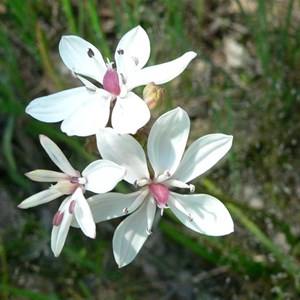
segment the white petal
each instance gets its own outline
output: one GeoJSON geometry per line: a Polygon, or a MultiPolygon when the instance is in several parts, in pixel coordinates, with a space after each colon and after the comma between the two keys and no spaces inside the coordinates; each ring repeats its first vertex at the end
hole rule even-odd
{"type": "Polygon", "coordinates": [[[174,173],[182,157],[186,144],[190,127],[190,121],[186,112],[179,107],[166,113],[159,117],[153,125],[149,135],[147,147],[149,159],[155,173],[155,177],[163,173],[167,170],[172,174],[174,173]]]}
{"type": "Polygon", "coordinates": [[[77,36],[63,36],[59,44],[59,49],[60,55],[63,61],[68,68],[73,72],[81,74],[87,76],[96,80],[101,83],[103,82],[103,77],[107,69],[106,65],[101,54],[97,48],[90,43],[81,38],[77,36]]]}
{"type": "Polygon", "coordinates": [[[90,81],[84,77],[78,74],[76,74],[76,78],[78,78],[85,86],[88,90],[92,92],[92,91],[95,92],[98,90],[97,86],[95,85],[90,81]]]}
{"type": "Polygon", "coordinates": [[[144,151],[141,146],[132,136],[128,135],[120,135],[116,133],[113,129],[109,128],[99,130],[97,134],[97,145],[100,153],[103,158],[114,162],[117,164],[126,168],[126,174],[124,178],[128,183],[134,184],[136,180],[138,181],[142,179],[149,179],[149,174],[145,155],[144,151]]]}
{"type": "Polygon", "coordinates": [[[68,208],[68,207],[70,203],[70,197],[67,197],[62,203],[59,208],[59,211],[64,214],[61,224],[57,226],[53,226],[52,232],[51,235],[51,248],[55,256],[58,257],[60,254],[65,243],[68,232],[73,218],[73,215],[69,213],[68,208]]]}
{"type": "Polygon", "coordinates": [[[129,90],[142,85],[146,85],[151,82],[153,82],[156,84],[162,84],[170,81],[176,77],[183,72],[192,59],[196,57],[197,53],[190,51],[180,57],[176,59],[169,62],[153,66],[147,67],[143,69],[132,74],[128,79],[126,85],[129,90]]]}
{"type": "Polygon", "coordinates": [[[30,115],[36,119],[40,121],[51,123],[60,121],[66,118],[74,112],[80,105],[86,101],[86,97],[88,97],[89,93],[86,87],[80,87],[71,89],[55,93],[51,95],[38,98],[30,102],[25,111],[30,115]]]}
{"type": "Polygon", "coordinates": [[[54,162],[57,167],[65,173],[71,176],[78,176],[79,172],[74,169],[69,162],[63,153],[55,143],[45,135],[40,135],[40,142],[43,147],[52,161],[54,162]]]}
{"type": "Polygon", "coordinates": [[[101,89],[97,89],[97,92],[89,91],[89,95],[85,102],[84,102],[70,115],[64,120],[61,126],[61,130],[66,133],[70,136],[76,135],[77,136],[87,136],[95,134],[100,128],[104,128],[107,123],[109,118],[110,104],[110,95],[105,91],[101,89]]]}
{"type": "Polygon", "coordinates": [[[199,176],[205,172],[213,166],[228,152],[232,145],[233,137],[228,135],[220,134],[210,134],[200,138],[193,143],[191,145],[187,150],[178,168],[172,178],[180,180],[184,182],[188,182],[199,176]]]}
{"type": "MultiPolygon", "coordinates": [[[[56,249],[57,238],[58,236],[60,227],[58,226],[54,226],[52,227],[51,238],[51,248],[55,256],[58,257],[61,251],[61,249],[59,253],[58,253],[56,249]]],[[[65,239],[63,242],[62,249],[65,242],[65,239]]],[[[66,240],[66,237],[65,238],[66,240]]]]}
{"type": "Polygon", "coordinates": [[[68,178],[68,176],[64,173],[54,171],[38,169],[30,172],[27,172],[25,175],[29,178],[34,181],[41,182],[56,182],[59,180],[68,178]]]}
{"type": "Polygon", "coordinates": [[[151,230],[151,228],[148,228],[149,219],[152,224],[155,214],[156,206],[154,202],[144,201],[140,208],[133,213],[122,222],[117,228],[114,234],[113,241],[113,248],[114,256],[119,268],[123,267],[132,262],[138,253],[148,237],[151,230]]]}
{"type": "Polygon", "coordinates": [[[61,179],[63,180],[59,180],[55,185],[50,187],[52,190],[52,188],[57,190],[63,194],[65,195],[69,195],[73,193],[75,188],[76,188],[76,184],[73,183],[69,180],[71,179],[61,179]]]}
{"type": "Polygon", "coordinates": [[[204,194],[186,195],[181,195],[171,192],[168,204],[172,211],[184,225],[195,231],[206,235],[215,236],[220,236],[228,234],[234,231],[234,227],[232,219],[226,207],[217,199],[209,195],[204,194]]]}
{"type": "Polygon", "coordinates": [[[45,190],[38,193],[26,199],[19,204],[18,207],[22,209],[25,209],[39,205],[49,202],[63,195],[64,194],[55,189],[51,188],[46,190],[45,190]]]}
{"type": "Polygon", "coordinates": [[[120,41],[116,49],[115,56],[115,60],[117,68],[119,74],[123,74],[125,80],[129,74],[135,71],[141,69],[145,65],[149,58],[150,54],[150,42],[147,34],[141,26],[137,26],[125,34],[120,41]]]}
{"type": "Polygon", "coordinates": [[[95,238],[96,234],[96,228],[94,220],[89,206],[86,199],[84,197],[81,188],[77,188],[74,194],[72,196],[70,201],[75,200],[76,202],[74,210],[74,213],[77,221],[81,229],[85,235],[91,238],[95,238]]]}
{"type": "Polygon", "coordinates": [[[117,133],[124,134],[134,134],[149,121],[150,117],[150,112],[148,107],[146,103],[139,97],[131,92],[127,94],[126,98],[122,98],[118,97],[112,112],[112,126],[116,131],[117,133]]]}
{"type": "Polygon", "coordinates": [[[86,167],[84,171],[82,172],[82,176],[87,179],[87,183],[85,184],[85,188],[95,193],[105,193],[111,190],[116,186],[118,182],[122,180],[125,175],[126,169],[113,162],[106,160],[97,160],[92,163],[86,167]]]}
{"type": "Polygon", "coordinates": [[[138,208],[145,198],[147,193],[139,191],[132,193],[128,194],[114,193],[107,193],[90,197],[88,200],[93,216],[95,223],[96,223],[126,215],[131,213],[138,208]]]}

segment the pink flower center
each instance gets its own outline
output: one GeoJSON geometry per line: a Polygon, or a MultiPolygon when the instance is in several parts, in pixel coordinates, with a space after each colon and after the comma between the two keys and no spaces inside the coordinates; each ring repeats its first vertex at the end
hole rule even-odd
{"type": "Polygon", "coordinates": [[[76,190],[76,189],[80,187],[84,193],[85,189],[85,185],[87,181],[88,180],[84,177],[80,177],[80,173],[78,177],[73,176],[68,178],[71,184],[64,185],[63,187],[64,188],[59,190],[65,194],[73,194],[76,190]]]}
{"type": "Polygon", "coordinates": [[[168,201],[170,192],[169,192],[168,188],[164,185],[159,183],[152,183],[148,186],[151,193],[155,199],[157,204],[159,208],[164,208],[166,205],[168,201]]]}
{"type": "Polygon", "coordinates": [[[120,87],[118,74],[116,70],[112,68],[111,64],[108,64],[108,68],[103,78],[103,88],[110,93],[115,96],[119,96],[121,91],[120,87]]]}

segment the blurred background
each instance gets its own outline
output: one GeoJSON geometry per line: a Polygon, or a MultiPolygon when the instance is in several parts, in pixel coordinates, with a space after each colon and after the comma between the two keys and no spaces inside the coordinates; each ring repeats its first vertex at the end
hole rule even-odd
{"type": "Polygon", "coordinates": [[[1,0],[0,5],[0,265],[0,299],[102,299],[106,300],[123,299],[297,299],[300,291],[300,140],[300,25],[300,1],[258,0],[202,1],[158,0],[154,1],[132,0],[125,1],[117,0],[28,0],[1,0]],[[149,35],[151,43],[151,55],[148,66],[171,60],[192,49],[199,54],[180,77],[163,86],[166,90],[166,101],[153,111],[153,118],[173,107],[180,106],[189,113],[192,125],[189,143],[207,133],[221,132],[234,135],[234,144],[229,154],[211,170],[194,181],[197,193],[209,193],[219,198],[231,212],[235,225],[235,233],[224,237],[209,237],[197,234],[187,229],[168,213],[161,218],[137,258],[127,267],[119,270],[113,259],[111,242],[114,230],[122,219],[97,224],[97,240],[89,240],[77,229],[71,229],[65,246],[59,258],[54,258],[50,248],[50,237],[53,216],[62,199],[22,212],[17,206],[22,200],[49,186],[32,182],[22,174],[38,168],[56,169],[38,142],[38,134],[45,134],[55,141],[79,171],[97,156],[87,151],[86,139],[66,136],[59,129],[60,124],[47,124],[36,121],[24,113],[24,109],[31,99],[81,85],[79,81],[73,78],[59,57],[58,44],[62,34],[76,34],[93,43],[112,62],[115,48],[122,35],[138,24],[142,25],[149,35]]]}

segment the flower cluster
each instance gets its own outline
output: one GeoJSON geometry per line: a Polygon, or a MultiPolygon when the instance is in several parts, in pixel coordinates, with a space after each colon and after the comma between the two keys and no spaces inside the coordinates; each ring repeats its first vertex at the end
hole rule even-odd
{"type": "Polygon", "coordinates": [[[43,170],[35,170],[25,175],[35,181],[57,183],[48,189],[31,196],[20,203],[19,207],[24,209],[48,202],[67,194],[53,218],[53,226],[51,238],[51,247],[56,257],[60,254],[65,242],[70,226],[80,227],[84,234],[93,239],[96,235],[96,223],[118,217],[126,216],[115,231],[113,239],[113,250],[115,259],[119,267],[129,264],[136,256],[152,231],[153,221],[158,207],[162,216],[165,209],[170,209],[183,224],[193,230],[205,235],[220,236],[233,232],[233,222],[227,209],[219,200],[212,196],[204,194],[193,194],[195,188],[190,182],[214,166],[229,150],[232,144],[232,136],[219,133],[206,135],[193,142],[185,152],[190,128],[190,120],[187,113],[179,107],[164,113],[154,123],[148,135],[147,148],[147,159],[142,147],[133,135],[150,120],[150,109],[155,105],[155,96],[161,93],[156,87],[171,80],[180,74],[197,54],[191,51],[172,61],[149,67],[144,67],[150,57],[150,44],[148,36],[142,27],[137,26],[124,35],[117,46],[113,62],[105,62],[99,50],[88,42],[77,36],[65,36],[60,40],[59,51],[62,59],[73,75],[85,85],[33,100],[26,108],[26,112],[38,120],[46,122],[57,122],[62,121],[61,130],[69,135],[86,136],[95,135],[99,152],[102,158],[91,163],[81,173],[73,168],[63,153],[54,142],[44,135],[40,136],[41,145],[55,164],[62,172],[43,170]],[[135,192],[126,194],[111,192],[122,179],[135,187],[135,192]],[[131,91],[136,87],[144,85],[148,87],[144,95],[150,95],[150,100],[143,99],[131,91]],[[86,199],[84,195],[86,190],[96,194],[86,199]],[[97,81],[102,87],[95,86],[88,78],[97,81]],[[177,193],[177,189],[188,190],[187,194],[177,193]],[[115,102],[111,115],[110,113],[111,102],[115,102]]]}

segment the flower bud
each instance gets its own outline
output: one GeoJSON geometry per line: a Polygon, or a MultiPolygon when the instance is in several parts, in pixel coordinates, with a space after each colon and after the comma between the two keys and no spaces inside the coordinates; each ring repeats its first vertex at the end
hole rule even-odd
{"type": "Polygon", "coordinates": [[[154,109],[157,105],[163,103],[165,99],[165,89],[158,86],[153,82],[152,82],[145,86],[145,87],[143,91],[143,98],[150,110],[154,109]]]}

